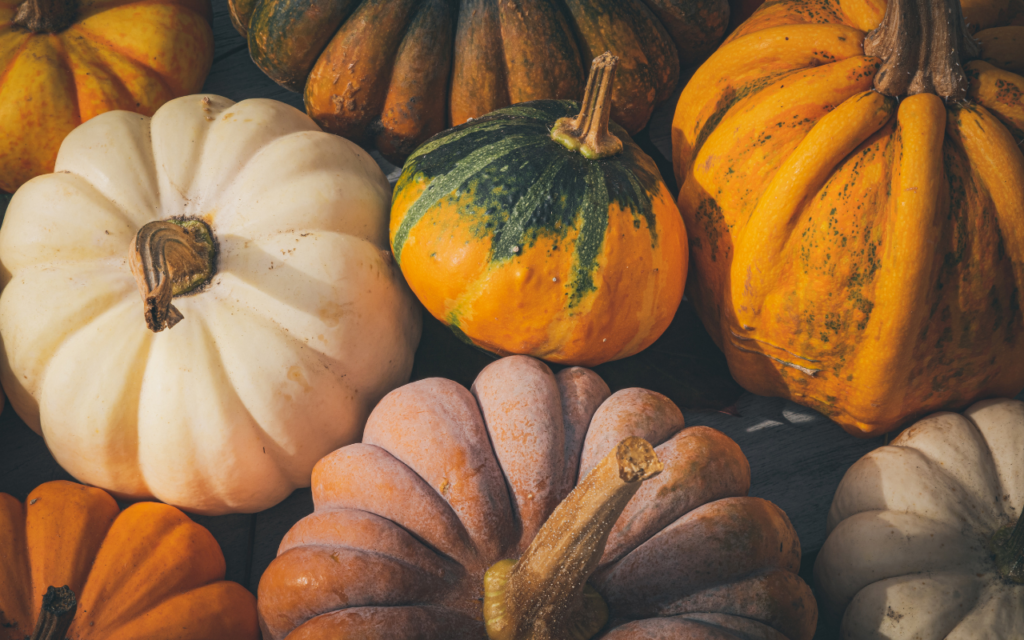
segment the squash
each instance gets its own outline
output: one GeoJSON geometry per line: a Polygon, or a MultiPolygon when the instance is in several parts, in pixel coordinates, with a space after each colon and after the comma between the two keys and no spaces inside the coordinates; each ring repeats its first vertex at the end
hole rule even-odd
{"type": "Polygon", "coordinates": [[[290,106],[263,98],[235,103],[221,97],[196,95],[173,100],[150,117],[114,111],[85,123],[64,140],[54,173],[31,180],[15,193],[0,229],[0,333],[3,337],[0,377],[16,412],[41,436],[59,464],[78,479],[131,499],[153,497],[200,514],[265,510],[308,482],[314,462],[339,446],[357,441],[371,409],[385,393],[407,381],[420,331],[421,313],[387,250],[388,183],[372,158],[352,143],[320,131],[308,117],[290,106]]]}
{"type": "Polygon", "coordinates": [[[589,638],[599,629],[606,640],[637,640],[657,637],[718,639],[730,632],[741,637],[811,639],[816,623],[816,605],[808,586],[796,575],[801,558],[799,541],[786,515],[771,502],[747,496],[750,468],[738,445],[722,433],[706,427],[685,428],[681,411],[663,395],[641,389],[624,389],[612,395],[603,380],[587,368],[567,368],[554,375],[544,363],[522,355],[500,359],[482,370],[470,390],[440,377],[413,382],[387,395],[370,416],[362,443],[339,449],[319,462],[313,472],[314,512],[294,525],[282,540],[278,554],[260,579],[258,597],[261,625],[267,638],[298,640],[345,637],[433,640],[499,638],[589,638]]]}
{"type": "Polygon", "coordinates": [[[268,76],[286,88],[303,92],[307,112],[325,129],[364,144],[375,144],[385,158],[398,165],[423,141],[442,130],[516,103],[540,99],[581,99],[589,60],[607,49],[621,58],[624,71],[616,82],[613,118],[633,134],[644,128],[656,104],[670,98],[678,81],[680,68],[694,64],[712,50],[725,31],[729,16],[728,0],[494,0],[229,0],[233,24],[248,40],[251,57],[268,76]]]}
{"type": "Polygon", "coordinates": [[[938,409],[963,407],[983,397],[1016,395],[1024,386],[1024,156],[1018,142],[1024,135],[1024,77],[980,60],[960,64],[978,53],[963,23],[997,25],[999,0],[967,2],[961,16],[959,0],[894,0],[889,4],[867,0],[766,2],[696,73],[681,96],[672,127],[674,165],[681,187],[678,203],[689,233],[692,264],[688,293],[710,334],[724,351],[737,382],[755,394],[785,397],[824,413],[856,436],[874,436],[938,409]]]}
{"type": "Polygon", "coordinates": [[[62,140],[77,125],[105,111],[122,109],[152,115],[164,102],[201,89],[212,62],[214,47],[211,24],[212,12],[209,0],[0,0],[0,141],[0,190],[12,192],[32,177],[51,172],[62,140]]]}
{"type": "Polygon", "coordinates": [[[255,597],[239,584],[224,580],[225,560],[214,536],[173,507],[157,503],[136,503],[121,512],[113,498],[102,490],[65,481],[51,481],[32,490],[24,504],[6,493],[0,493],[0,590],[0,640],[65,640],[257,640],[259,636],[255,597]]]}
{"type": "Polygon", "coordinates": [[[1019,638],[1024,636],[1024,422],[1024,402],[992,398],[975,404],[962,413],[938,413],[919,421],[886,446],[870,452],[851,467],[840,482],[828,515],[828,536],[816,560],[814,573],[822,608],[834,619],[841,617],[843,640],[934,638],[957,640],[984,638],[1019,638]]]}
{"type": "Polygon", "coordinates": [[[394,192],[390,228],[392,250],[411,288],[429,312],[468,342],[501,355],[527,354],[556,363],[592,365],[629,356],[649,346],[668,327],[681,299],[686,269],[686,237],[680,216],[654,162],[633,143],[626,132],[609,121],[608,107],[617,58],[606,54],[595,61],[583,106],[564,101],[536,101],[504,109],[438,135],[418,149],[405,165],[394,192]]]}
{"type": "Polygon", "coordinates": [[[732,0],[730,3],[730,19],[727,33],[731,33],[741,24],[746,20],[763,4],[765,0],[732,0]]]}

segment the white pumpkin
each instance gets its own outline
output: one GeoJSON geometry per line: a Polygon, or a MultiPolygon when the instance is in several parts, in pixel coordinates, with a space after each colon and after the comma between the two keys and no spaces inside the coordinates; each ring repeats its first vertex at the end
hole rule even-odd
{"type": "Polygon", "coordinates": [[[289,106],[265,98],[237,103],[218,96],[188,96],[167,103],[150,118],[127,112],[104,113],[74,130],[62,144],[54,173],[33,179],[16,191],[0,230],[2,382],[17,413],[43,437],[57,461],[77,479],[134,499],[152,497],[197,513],[253,512],[273,506],[296,488],[309,486],[313,464],[324,454],[358,440],[370,410],[384,394],[407,381],[420,333],[421,312],[388,252],[389,185],[374,161],[355,144],[321,131],[308,116],[289,106]],[[173,224],[156,225],[165,236],[136,253],[135,240],[146,223],[171,220],[204,221],[217,245],[213,277],[193,292],[174,297],[168,323],[148,329],[142,295],[129,263],[153,262],[147,269],[159,279],[161,247],[173,269],[187,262],[173,224]]]}
{"type": "Polygon", "coordinates": [[[938,413],[915,423],[891,443],[866,455],[848,470],[837,489],[828,518],[829,535],[816,560],[815,575],[821,609],[834,617],[842,615],[841,636],[846,640],[877,639],[968,640],[1024,638],[1024,585],[1020,571],[1009,571],[1024,550],[1024,524],[1014,529],[1024,506],[1024,402],[997,398],[973,404],[964,414],[938,413]],[[1016,550],[1008,542],[1011,532],[1015,533],[1016,550]]]}

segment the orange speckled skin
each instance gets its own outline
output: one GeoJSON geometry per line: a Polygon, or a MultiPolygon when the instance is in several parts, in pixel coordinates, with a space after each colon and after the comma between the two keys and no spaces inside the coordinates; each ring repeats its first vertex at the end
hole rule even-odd
{"type": "Polygon", "coordinates": [[[585,368],[568,368],[555,375],[542,362],[521,355],[496,361],[481,372],[470,391],[449,380],[434,378],[412,383],[389,394],[370,416],[362,443],[342,448],[321,460],[313,472],[314,513],[297,523],[286,535],[259,585],[260,616],[265,636],[272,639],[385,638],[392,640],[483,640],[482,609],[483,574],[495,561],[521,555],[552,511],[593,464],[626,436],[648,437],[667,469],[643,485],[616,523],[593,583],[607,600],[613,620],[600,637],[630,640],[649,638],[666,624],[689,628],[699,640],[719,638],[723,628],[761,634],[765,638],[811,639],[818,614],[810,590],[798,577],[800,544],[784,512],[765,500],[745,497],[750,485],[750,466],[737,445],[722,433],[705,427],[685,428],[680,410],[660,393],[631,388],[612,395],[600,377],[585,368]]]}
{"type": "Polygon", "coordinates": [[[239,584],[224,580],[225,566],[223,555],[212,534],[173,507],[158,503],[136,503],[120,513],[115,500],[102,490],[64,481],[53,481],[37,487],[23,504],[6,494],[0,494],[0,635],[0,640],[22,640],[32,633],[47,587],[69,585],[79,600],[76,615],[67,636],[68,640],[254,640],[259,637],[254,597],[239,584]]]}
{"type": "MultiPolygon", "coordinates": [[[[863,36],[883,18],[886,0],[769,0],[696,73],[680,97],[672,128],[674,165],[681,188],[678,202],[690,240],[691,267],[687,290],[710,334],[726,354],[735,380],[755,394],[786,397],[825,413],[854,435],[870,438],[927,413],[964,406],[983,397],[1016,395],[1024,386],[1024,158],[1019,143],[1024,125],[1023,77],[980,60],[967,63],[971,99],[960,106],[926,93],[896,101],[872,91],[880,59],[864,56],[863,36]]],[[[997,25],[1011,16],[1006,0],[964,0],[964,15],[982,41],[1002,42],[997,25]]]]}
{"type": "Polygon", "coordinates": [[[22,0],[0,0],[0,186],[2,190],[12,192],[31,177],[52,172],[60,143],[73,128],[96,115],[112,110],[130,110],[149,116],[170,99],[199,91],[212,64],[213,48],[210,0],[80,0],[77,21],[59,34],[35,34],[10,22],[22,0]]]}

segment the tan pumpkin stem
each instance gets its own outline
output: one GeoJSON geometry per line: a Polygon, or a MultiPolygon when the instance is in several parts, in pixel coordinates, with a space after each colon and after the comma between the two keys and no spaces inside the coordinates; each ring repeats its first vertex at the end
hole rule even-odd
{"type": "Polygon", "coordinates": [[[77,601],[73,591],[69,586],[58,587],[49,586],[43,597],[41,611],[35,628],[28,640],[64,640],[73,620],[77,610],[77,601]]]}
{"type": "Polygon", "coordinates": [[[966,98],[970,83],[961,65],[979,54],[978,43],[969,35],[959,0],[889,0],[886,12],[880,25],[865,36],[864,49],[866,55],[882,58],[884,62],[875,77],[874,87],[883,94],[895,97],[924,93],[931,93],[959,102],[966,98]]]}
{"type": "Polygon", "coordinates": [[[624,440],[604,458],[554,511],[519,561],[504,560],[490,567],[484,578],[484,616],[488,636],[493,640],[586,640],[596,635],[607,622],[608,610],[600,596],[586,581],[596,569],[614,523],[644,481],[663,471],[663,465],[648,442],[639,437],[631,437],[624,440]]]}
{"type": "Polygon", "coordinates": [[[18,7],[12,20],[14,24],[36,33],[59,33],[71,26],[78,16],[78,0],[25,0],[18,7]]]}
{"type": "Polygon", "coordinates": [[[204,222],[194,219],[156,221],[144,225],[133,240],[129,252],[129,264],[143,298],[146,323],[150,330],[157,332],[172,327],[184,317],[170,302],[173,297],[191,292],[208,282],[214,273],[216,256],[216,245],[209,227],[204,222]]]}
{"type": "Polygon", "coordinates": [[[551,138],[573,151],[579,151],[584,157],[593,160],[611,156],[620,152],[623,147],[622,141],[609,131],[613,82],[618,59],[607,51],[593,60],[579,115],[574,118],[561,118],[557,120],[551,132],[551,138]]]}

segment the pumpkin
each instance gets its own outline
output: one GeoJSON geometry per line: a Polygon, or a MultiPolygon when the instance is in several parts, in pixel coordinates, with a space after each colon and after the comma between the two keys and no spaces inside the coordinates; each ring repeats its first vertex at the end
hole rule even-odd
{"type": "Polygon", "coordinates": [[[212,13],[209,0],[0,0],[0,141],[0,190],[12,192],[32,177],[51,172],[62,140],[75,126],[106,111],[121,109],[152,115],[164,102],[201,89],[212,62],[214,46],[211,25],[212,13]]]}
{"type": "Polygon", "coordinates": [[[713,49],[725,31],[729,18],[728,0],[470,0],[328,0],[229,0],[232,22],[247,40],[251,57],[266,74],[287,89],[304,92],[306,111],[325,129],[365,144],[375,144],[384,157],[399,165],[424,140],[451,125],[459,125],[511,104],[540,99],[581,99],[589,60],[608,49],[621,58],[625,73],[616,80],[613,118],[634,134],[644,127],[657,103],[667,100],[677,85],[680,66],[692,65],[713,49]]]}
{"type": "Polygon", "coordinates": [[[822,607],[833,618],[842,620],[842,639],[935,639],[1018,638],[1024,635],[1024,468],[1024,402],[992,398],[975,404],[962,413],[936,413],[914,424],[887,445],[869,453],[848,469],[836,492],[828,517],[828,536],[816,560],[814,572],[822,607]]]}
{"type": "Polygon", "coordinates": [[[798,539],[785,513],[768,501],[747,496],[751,470],[738,445],[722,433],[706,427],[685,428],[681,411],[663,395],[634,387],[613,394],[594,372],[573,366],[554,375],[544,363],[523,355],[496,360],[481,371],[470,391],[447,379],[431,378],[409,384],[387,395],[369,417],[363,442],[339,449],[319,462],[313,471],[314,512],[293,525],[259,583],[258,602],[264,637],[290,640],[343,637],[405,639],[560,638],[590,638],[597,629],[608,640],[654,638],[720,639],[730,632],[741,637],[810,639],[816,625],[816,606],[809,589],[796,574],[801,557],[798,539]]]}
{"type": "Polygon", "coordinates": [[[733,31],[756,11],[764,2],[764,0],[732,0],[730,3],[730,18],[727,33],[731,33],[733,31]]]}
{"type": "Polygon", "coordinates": [[[121,511],[113,498],[102,490],[65,481],[51,481],[32,490],[24,504],[6,493],[0,493],[0,610],[0,640],[65,640],[240,640],[259,639],[255,597],[239,584],[225,580],[225,559],[213,535],[172,506],[156,503],[137,503],[121,511]]]}
{"type": "Polygon", "coordinates": [[[1018,143],[1024,136],[1024,77],[979,59],[964,63],[977,50],[963,23],[981,24],[977,39],[998,28],[997,0],[967,2],[961,15],[959,0],[893,0],[888,4],[871,0],[785,0],[764,4],[696,73],[681,95],[672,128],[674,165],[681,188],[678,202],[690,236],[691,279],[687,290],[710,334],[724,351],[737,382],[755,394],[786,397],[828,415],[855,436],[875,436],[937,409],[965,406],[982,397],[1014,395],[1024,387],[1024,316],[1021,311],[1024,282],[1024,156],[1018,143]]]}
{"type": "Polygon", "coordinates": [[[680,216],[654,162],[635,145],[624,130],[609,122],[608,104],[616,60],[612,55],[596,59],[583,106],[563,101],[535,101],[504,109],[441,134],[426,143],[407,161],[394,191],[390,230],[392,251],[413,291],[431,314],[469,342],[497,354],[527,354],[558,363],[593,365],[631,355],[649,346],[668,327],[681,300],[686,268],[686,237],[680,216]]]}
{"type": "Polygon", "coordinates": [[[232,101],[216,96],[189,96],[169,102],[152,117],[113,111],[85,123],[64,140],[54,174],[37,177],[15,193],[0,229],[2,380],[14,409],[43,438],[59,464],[78,479],[131,499],[153,497],[200,514],[265,510],[308,482],[314,462],[339,446],[357,441],[370,410],[383,395],[407,380],[420,330],[420,311],[387,250],[388,183],[373,160],[353,143],[323,132],[299,110],[271,100],[232,101]]]}

